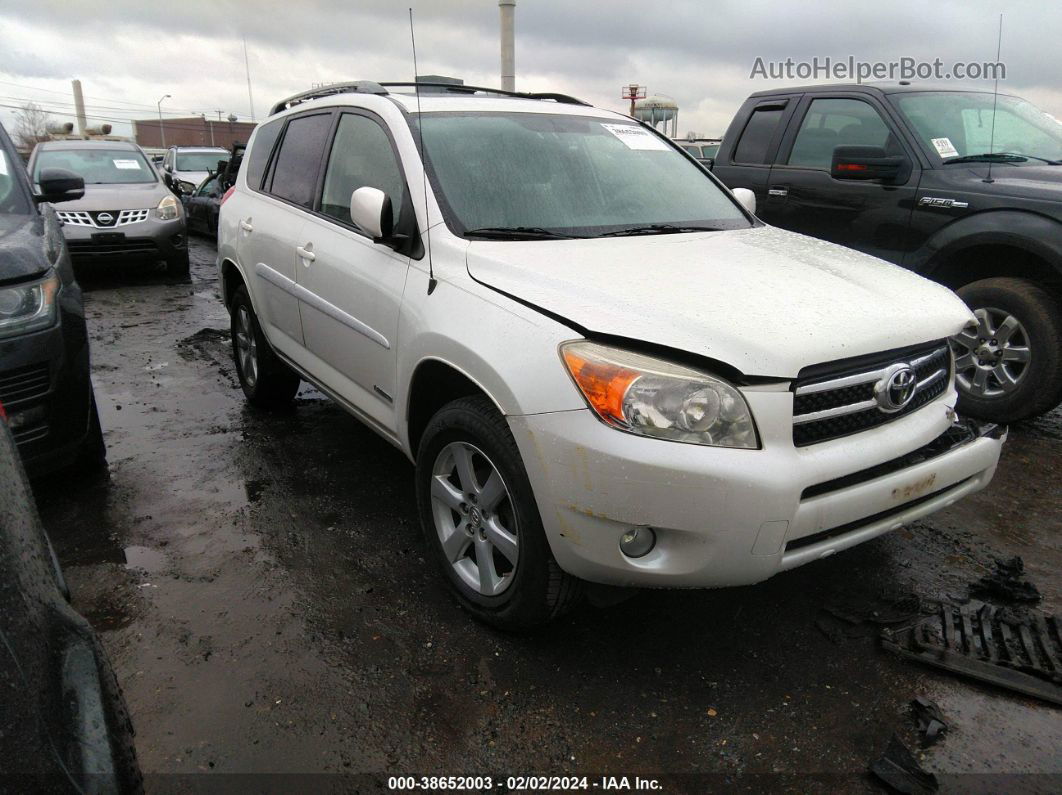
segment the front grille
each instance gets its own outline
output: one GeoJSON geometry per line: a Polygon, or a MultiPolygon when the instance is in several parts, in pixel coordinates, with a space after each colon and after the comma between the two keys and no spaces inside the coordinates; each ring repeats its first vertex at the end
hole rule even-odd
{"type": "Polygon", "coordinates": [[[50,385],[50,375],[48,363],[44,363],[17,368],[0,372],[0,403],[8,409],[21,408],[25,405],[46,395],[50,385]]]}
{"type": "Polygon", "coordinates": [[[793,438],[795,446],[805,446],[871,429],[916,411],[945,392],[950,381],[951,353],[947,343],[939,342],[880,358],[872,364],[838,369],[828,374],[794,381],[794,419],[793,438]],[[917,386],[910,401],[898,411],[887,412],[880,407],[876,395],[885,378],[898,366],[908,365],[914,373],[917,386]]]}
{"type": "Polygon", "coordinates": [[[112,228],[141,222],[147,220],[151,209],[128,209],[116,211],[57,211],[57,216],[63,223],[68,225],[101,228],[112,228]],[[104,218],[100,218],[102,214],[104,218]]]}
{"type": "Polygon", "coordinates": [[[67,244],[72,257],[136,256],[158,256],[158,248],[154,241],[147,239],[125,239],[121,240],[103,242],[70,240],[67,244]]]}

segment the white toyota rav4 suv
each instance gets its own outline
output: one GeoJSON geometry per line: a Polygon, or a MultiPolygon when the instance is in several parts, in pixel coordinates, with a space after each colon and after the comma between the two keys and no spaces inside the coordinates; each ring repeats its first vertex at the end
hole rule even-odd
{"type": "Polygon", "coordinates": [[[624,586],[715,587],[754,583],[870,539],[944,507],[987,485],[995,469],[1006,429],[958,419],[949,339],[974,319],[948,289],[870,256],[766,226],[755,218],[751,193],[730,192],[677,145],[629,118],[559,94],[513,94],[461,86],[383,85],[366,81],[305,92],[279,103],[252,136],[240,175],[221,207],[218,260],[239,377],[248,400],[263,407],[289,403],[302,379],[314,384],[414,460],[418,507],[428,544],[463,604],[478,617],[506,628],[542,624],[575,602],[584,581],[624,586]]]}

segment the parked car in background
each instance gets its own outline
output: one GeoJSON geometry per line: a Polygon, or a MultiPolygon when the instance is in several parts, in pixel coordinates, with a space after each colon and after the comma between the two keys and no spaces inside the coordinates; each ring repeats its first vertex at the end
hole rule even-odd
{"type": "Polygon", "coordinates": [[[203,147],[173,146],[168,149],[162,162],[163,179],[168,187],[175,192],[189,194],[208,177],[209,173],[216,170],[218,161],[228,157],[228,151],[221,147],[203,147]]]}
{"type": "Polygon", "coordinates": [[[842,244],[902,265],[956,290],[975,313],[977,321],[953,339],[962,411],[1001,423],[1026,419],[1052,409],[1062,401],[1062,123],[1019,97],[974,90],[942,89],[901,83],[884,85],[825,85],[758,92],[746,101],[728,129],[713,171],[729,186],[756,192],[760,217],[770,224],[842,244]]]}
{"type": "Polygon", "coordinates": [[[36,194],[6,132],[0,126],[0,401],[6,405],[9,423],[28,470],[35,475],[73,463],[99,465],[105,461],[105,450],[90,377],[89,346],[81,289],[76,282],[62,227],[52,203],[68,206],[80,200],[84,189],[81,176],[46,165],[38,171],[36,194]]]}
{"type": "Polygon", "coordinates": [[[217,163],[216,170],[211,172],[205,180],[199,184],[191,194],[181,194],[181,200],[185,206],[188,228],[216,238],[217,234],[219,212],[222,199],[226,191],[233,186],[241,164],[245,145],[237,143],[232,148],[227,159],[217,163]]]}
{"type": "Polygon", "coordinates": [[[35,184],[44,170],[50,168],[66,169],[82,177],[85,183],[84,197],[67,203],[58,214],[74,262],[110,262],[128,260],[152,263],[165,260],[168,274],[179,277],[187,276],[190,269],[183,204],[166,187],[139,147],[130,142],[67,140],[38,143],[30,157],[29,169],[35,184]]]}
{"type": "Polygon", "coordinates": [[[0,405],[0,563],[0,779],[6,792],[41,792],[134,793],[143,790],[129,717],[117,682],[101,646],[87,621],[70,607],[66,586],[53,550],[38,517],[33,497],[0,405]]]}
{"type": "Polygon", "coordinates": [[[729,192],[664,136],[622,115],[558,94],[512,94],[462,85],[437,88],[416,98],[407,84],[360,83],[325,87],[281,101],[254,133],[235,188],[222,203],[218,252],[221,294],[230,312],[235,365],[245,396],[257,406],[290,405],[302,378],[314,384],[414,460],[418,510],[430,551],[466,610],[501,627],[524,628],[548,621],[575,603],[584,581],[625,586],[716,587],[749,584],[850,547],[945,507],[990,482],[1005,431],[957,419],[949,338],[973,320],[952,291],[873,257],[762,224],[753,214],[750,191],[729,192]]]}
{"type": "Polygon", "coordinates": [[[691,138],[689,139],[675,139],[675,142],[683,149],[688,152],[697,159],[709,167],[712,166],[721,144],[721,139],[703,138],[691,138]]]}

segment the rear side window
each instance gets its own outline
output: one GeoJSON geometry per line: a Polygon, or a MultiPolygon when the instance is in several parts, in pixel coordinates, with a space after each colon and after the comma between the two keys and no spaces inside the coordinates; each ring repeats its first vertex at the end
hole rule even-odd
{"type": "Polygon", "coordinates": [[[256,191],[261,188],[262,181],[271,152],[278,136],[283,126],[283,120],[279,119],[260,126],[256,131],[253,145],[247,158],[247,185],[256,191]]]}
{"type": "Polygon", "coordinates": [[[734,152],[733,159],[735,163],[750,164],[762,164],[767,162],[768,149],[783,115],[784,109],[778,106],[755,110],[741,135],[734,152]]]}
{"type": "Polygon", "coordinates": [[[273,170],[270,193],[279,198],[307,208],[312,207],[320,162],[332,119],[331,113],[292,118],[288,124],[278,152],[273,170]]]}
{"type": "Polygon", "coordinates": [[[378,123],[362,115],[344,114],[338,126],[324,178],[321,212],[348,224],[351,194],[356,189],[367,186],[382,190],[391,199],[395,226],[399,224],[404,194],[404,179],[387,134],[378,123]]]}

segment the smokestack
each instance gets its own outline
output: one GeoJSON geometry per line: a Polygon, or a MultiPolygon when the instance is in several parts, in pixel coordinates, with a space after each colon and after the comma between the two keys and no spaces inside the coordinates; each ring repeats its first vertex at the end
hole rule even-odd
{"type": "Polygon", "coordinates": [[[79,136],[84,137],[86,133],[87,122],[81,85],[80,80],[72,80],[75,110],[77,121],[78,132],[79,136]]]}
{"type": "Polygon", "coordinates": [[[514,42],[515,12],[516,0],[499,0],[500,16],[501,81],[501,89],[508,91],[515,91],[515,47],[514,42]]]}

